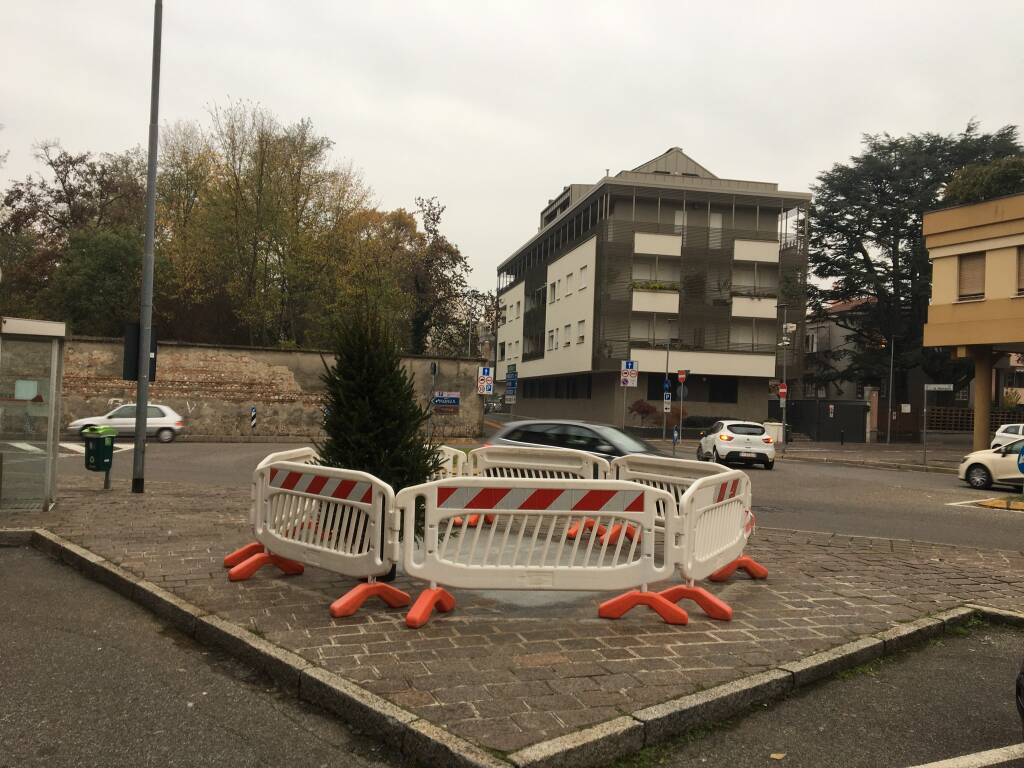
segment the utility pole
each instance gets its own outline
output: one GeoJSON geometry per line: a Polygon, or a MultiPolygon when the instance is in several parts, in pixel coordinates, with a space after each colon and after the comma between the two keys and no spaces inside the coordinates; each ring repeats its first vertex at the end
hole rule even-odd
{"type": "Polygon", "coordinates": [[[162,12],[162,0],[155,0],[152,60],[150,116],[149,129],[145,236],[140,307],[139,355],[132,485],[132,493],[144,493],[145,446],[146,442],[149,388],[150,353],[152,326],[156,186],[158,144],[159,86],[161,50],[162,12]]]}
{"type": "Polygon", "coordinates": [[[782,382],[787,386],[786,397],[780,399],[782,422],[782,439],[783,451],[787,443],[786,437],[788,390],[788,385],[786,371],[789,343],[789,337],[787,317],[788,304],[782,304],[778,306],[783,310],[783,322],[782,326],[783,336],[782,341],[779,346],[782,348],[782,382]]]}
{"type": "Polygon", "coordinates": [[[895,341],[896,337],[894,333],[890,340],[890,365],[888,395],[888,413],[887,415],[889,422],[887,426],[887,434],[886,443],[891,445],[891,435],[894,424],[894,415],[892,407],[893,403],[894,365],[895,341]]]}
{"type": "MultiPolygon", "coordinates": [[[[668,382],[670,340],[666,338],[666,350],[664,382],[668,382]]],[[[662,440],[664,441],[667,437],[667,424],[668,412],[665,411],[663,406],[663,431],[662,440]]]]}

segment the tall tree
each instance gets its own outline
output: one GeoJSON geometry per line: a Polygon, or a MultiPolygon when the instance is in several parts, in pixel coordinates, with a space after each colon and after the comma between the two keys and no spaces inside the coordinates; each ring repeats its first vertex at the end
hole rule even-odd
{"type": "Polygon", "coordinates": [[[943,204],[954,205],[979,202],[1000,196],[1024,193],[1024,154],[1000,158],[985,164],[971,164],[957,170],[953,175],[943,194],[943,204]]]}
{"type": "Polygon", "coordinates": [[[834,303],[864,301],[856,322],[836,321],[853,333],[854,342],[844,374],[850,380],[874,383],[887,380],[890,352],[886,346],[896,340],[895,378],[897,394],[906,393],[906,372],[920,366],[933,376],[966,375],[952,367],[948,353],[921,347],[931,289],[931,269],[921,232],[923,213],[939,204],[943,187],[957,169],[972,163],[985,163],[1021,152],[1016,126],[1006,126],[992,133],[983,133],[973,121],[959,134],[864,135],[864,150],[845,164],[837,164],[818,176],[811,212],[810,271],[816,280],[808,288],[810,307],[821,318],[834,303]]]}

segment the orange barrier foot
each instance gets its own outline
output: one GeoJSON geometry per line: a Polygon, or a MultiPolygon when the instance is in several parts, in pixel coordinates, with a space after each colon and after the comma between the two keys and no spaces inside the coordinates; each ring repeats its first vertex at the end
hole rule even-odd
{"type": "MultiPolygon", "coordinates": [[[[623,532],[624,526],[621,524],[614,524],[606,537],[604,532],[599,529],[599,539],[602,544],[605,544],[605,539],[608,539],[607,543],[611,545],[616,543],[623,532]]],[[[631,542],[635,538],[639,538],[639,530],[634,526],[628,524],[625,528],[625,535],[631,542]]]]}
{"type": "Polygon", "coordinates": [[[666,623],[676,625],[684,625],[688,623],[688,616],[685,610],[656,592],[634,590],[623,594],[602,603],[599,607],[598,614],[600,618],[616,619],[620,618],[633,608],[640,605],[646,605],[656,612],[666,623]]]}
{"type": "Polygon", "coordinates": [[[428,622],[435,608],[441,612],[446,613],[454,609],[456,603],[454,597],[445,589],[438,587],[424,589],[418,597],[415,603],[406,615],[406,625],[411,628],[420,628],[428,622]]]}
{"type": "Polygon", "coordinates": [[[371,597],[378,597],[391,608],[404,607],[410,605],[411,599],[408,594],[388,584],[380,582],[369,582],[357,585],[332,603],[329,610],[331,616],[335,618],[350,616],[356,613],[361,606],[371,597]]]}
{"type": "MultiPolygon", "coordinates": [[[[585,519],[582,524],[575,522],[567,529],[566,535],[568,539],[573,540],[579,535],[581,527],[586,530],[593,530],[596,524],[596,521],[592,519],[585,519]]],[[[606,530],[605,526],[597,526],[597,530],[598,536],[603,537],[605,534],[606,530]]]]}
{"type": "Polygon", "coordinates": [[[264,546],[258,542],[251,542],[226,556],[223,562],[224,568],[231,568],[241,563],[254,555],[259,554],[265,551],[264,546]]]}
{"type": "Polygon", "coordinates": [[[744,570],[752,579],[765,579],[768,575],[768,570],[748,556],[743,555],[717,571],[710,576],[709,580],[716,582],[720,582],[728,580],[731,575],[738,569],[744,570]]]}
{"type": "Polygon", "coordinates": [[[272,564],[276,566],[287,575],[297,575],[303,573],[305,567],[300,563],[265,551],[253,555],[229,570],[228,575],[230,581],[240,581],[248,579],[265,565],[272,564]]]}
{"type": "Polygon", "coordinates": [[[659,594],[667,600],[677,604],[680,600],[687,599],[694,601],[710,618],[723,621],[731,621],[733,613],[731,607],[726,603],[703,588],[686,585],[677,585],[661,591],[659,594]]]}

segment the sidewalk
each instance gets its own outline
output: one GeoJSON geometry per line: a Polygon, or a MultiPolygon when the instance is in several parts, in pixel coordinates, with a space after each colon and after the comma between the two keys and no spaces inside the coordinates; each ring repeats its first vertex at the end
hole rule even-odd
{"type": "MultiPolygon", "coordinates": [[[[459,607],[419,630],[405,628],[403,613],[372,602],[350,619],[330,619],[326,607],[354,582],[311,567],[301,576],[287,578],[269,569],[247,582],[229,583],[221,563],[223,555],[251,539],[247,518],[249,490],[152,482],[141,498],[122,487],[107,493],[75,481],[62,489],[60,503],[50,513],[16,513],[5,518],[2,526],[46,528],[203,609],[401,706],[410,722],[426,721],[491,751],[507,753],[613,719],[639,742],[661,720],[655,705],[755,675],[789,686],[799,673],[778,669],[849,641],[862,640],[864,653],[882,653],[883,641],[865,637],[970,602],[1017,611],[1024,603],[1024,553],[989,551],[901,541],[766,529],[756,532],[748,552],[771,571],[767,581],[738,579],[708,588],[734,607],[733,622],[713,622],[694,607],[688,626],[667,626],[651,613],[637,610],[618,622],[597,619],[598,594],[544,593],[543,599],[517,600],[517,593],[454,591],[459,607]]],[[[400,576],[395,586],[415,594],[425,585],[400,576]]]]}

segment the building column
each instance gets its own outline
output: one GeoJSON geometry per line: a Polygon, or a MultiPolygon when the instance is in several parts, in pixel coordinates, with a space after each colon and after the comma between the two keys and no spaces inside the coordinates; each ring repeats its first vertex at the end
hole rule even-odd
{"type": "Polygon", "coordinates": [[[973,451],[982,450],[988,447],[990,443],[990,423],[992,392],[993,358],[991,347],[986,346],[970,346],[970,353],[975,365],[974,387],[973,451]]]}

